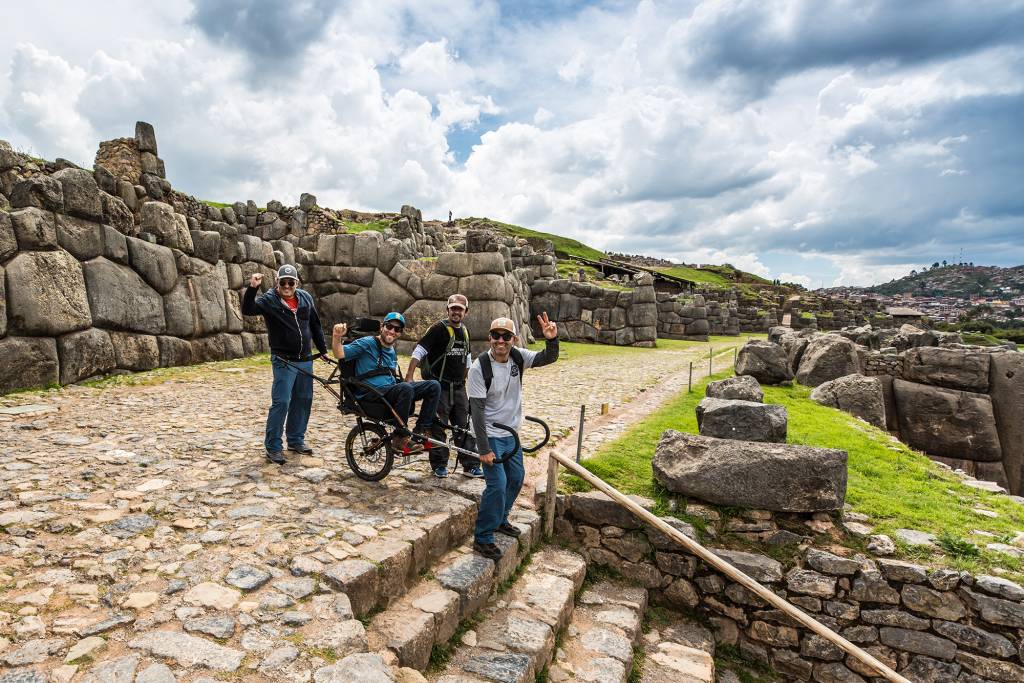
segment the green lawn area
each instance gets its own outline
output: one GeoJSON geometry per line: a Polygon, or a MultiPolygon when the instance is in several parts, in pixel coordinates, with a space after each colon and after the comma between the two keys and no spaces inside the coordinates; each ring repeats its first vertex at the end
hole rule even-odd
{"type": "MultiPolygon", "coordinates": [[[[760,335],[750,333],[739,336],[711,336],[708,342],[658,339],[656,348],[628,347],[587,343],[560,341],[561,359],[568,360],[606,356],[640,354],[650,354],[657,350],[667,349],[676,351],[693,350],[701,351],[695,358],[706,360],[709,349],[714,349],[714,355],[717,360],[725,352],[732,353],[731,347],[738,347],[749,338],[765,338],[764,334],[760,335]]],[[[533,350],[543,349],[543,340],[538,340],[527,347],[533,350]]]]}
{"type": "MultiPolygon", "coordinates": [[[[820,406],[809,399],[810,388],[795,385],[791,387],[763,387],[766,402],[785,405],[789,415],[789,443],[844,449],[848,454],[848,477],[847,502],[857,511],[869,516],[876,532],[891,535],[898,528],[910,528],[937,534],[941,548],[933,551],[912,548],[897,541],[898,555],[909,560],[949,566],[982,574],[999,567],[1018,580],[1024,580],[1024,563],[1012,556],[983,549],[986,543],[1008,543],[1017,531],[1024,530],[1024,508],[1003,496],[973,489],[962,484],[956,477],[938,467],[926,457],[893,439],[888,434],[835,409],[820,406]],[[990,519],[971,510],[981,508],[998,514],[990,519]]],[[[650,461],[664,429],[697,433],[694,408],[703,396],[707,379],[695,385],[693,393],[682,393],[618,439],[604,445],[594,457],[583,462],[588,469],[622,491],[654,498],[658,514],[670,514],[672,495],[654,481],[650,461]]],[[[586,490],[585,482],[566,473],[562,485],[568,490],[586,490]]],[[[865,542],[847,535],[839,540],[850,548],[861,549],[865,542]]],[[[836,538],[821,535],[817,540],[823,545],[835,544],[836,538]]],[[[686,517],[685,513],[676,515],[702,527],[704,521],[686,517]]],[[[716,374],[713,380],[729,376],[730,372],[716,374]]],[[[729,543],[729,534],[721,534],[721,540],[729,543]]],[[[736,510],[722,510],[724,518],[736,510]]]]}
{"type": "Polygon", "coordinates": [[[685,279],[698,283],[703,283],[721,286],[727,286],[734,283],[729,279],[720,273],[710,270],[694,268],[680,265],[681,266],[660,267],[653,269],[668,275],[685,279]]]}
{"type": "Polygon", "coordinates": [[[368,231],[374,231],[381,232],[390,226],[391,221],[386,219],[365,223],[361,223],[350,221],[343,221],[348,233],[358,233],[368,231]]]}

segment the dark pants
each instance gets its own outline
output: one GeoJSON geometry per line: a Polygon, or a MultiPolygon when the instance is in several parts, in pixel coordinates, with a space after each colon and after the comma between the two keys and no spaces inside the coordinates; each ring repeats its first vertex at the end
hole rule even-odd
{"type": "MultiPolygon", "coordinates": [[[[523,453],[520,449],[504,462],[492,465],[483,465],[486,485],[480,504],[474,532],[475,541],[485,544],[494,543],[494,531],[502,524],[508,522],[508,515],[523,485],[525,474],[523,459],[523,453]]],[[[497,455],[503,454],[516,443],[512,437],[502,438],[488,437],[491,450],[497,455]]]]}
{"type": "Polygon", "coordinates": [[[273,381],[271,390],[272,404],[268,413],[265,434],[265,449],[276,453],[282,451],[282,428],[286,433],[288,446],[299,447],[304,445],[304,438],[311,410],[313,395],[313,380],[309,374],[303,374],[299,369],[312,373],[313,361],[293,362],[289,365],[279,358],[272,356],[273,381]]]}
{"type": "MultiPolygon", "coordinates": [[[[454,385],[441,382],[441,394],[437,411],[439,421],[467,431],[469,423],[469,404],[465,383],[454,385]]],[[[434,446],[430,450],[430,465],[432,469],[448,466],[450,451],[447,447],[434,446]]],[[[453,440],[454,446],[467,450],[475,451],[475,439],[467,432],[456,432],[453,440]]],[[[477,466],[478,462],[476,458],[458,454],[457,461],[464,470],[477,466]]],[[[445,437],[445,430],[436,424],[433,429],[434,438],[443,441],[445,437]]]]}
{"type": "MultiPolygon", "coordinates": [[[[394,409],[404,424],[408,425],[408,420],[416,400],[423,400],[418,416],[415,431],[425,435],[431,430],[437,411],[437,406],[441,391],[439,382],[434,380],[411,382],[400,382],[388,387],[382,391],[383,396],[394,409]]],[[[405,432],[399,425],[399,434],[405,432]]]]}

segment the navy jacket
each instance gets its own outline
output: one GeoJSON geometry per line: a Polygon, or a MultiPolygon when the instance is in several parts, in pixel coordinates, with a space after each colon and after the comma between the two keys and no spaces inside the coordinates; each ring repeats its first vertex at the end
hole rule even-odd
{"type": "Polygon", "coordinates": [[[322,326],[311,295],[302,289],[297,289],[295,294],[299,302],[297,310],[293,312],[281,299],[275,289],[271,289],[257,297],[258,288],[246,287],[242,302],[242,314],[247,315],[262,315],[266,323],[271,353],[292,360],[309,357],[311,353],[311,345],[315,345],[321,355],[327,352],[322,326]]]}

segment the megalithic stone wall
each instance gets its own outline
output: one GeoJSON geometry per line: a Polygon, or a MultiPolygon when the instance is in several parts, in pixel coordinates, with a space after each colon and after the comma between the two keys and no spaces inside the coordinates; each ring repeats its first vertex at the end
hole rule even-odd
{"type": "Polygon", "coordinates": [[[566,279],[536,280],[531,287],[532,297],[530,303],[531,323],[535,324],[534,317],[545,312],[559,325],[559,337],[568,341],[582,341],[625,346],[653,347],[657,337],[658,307],[652,282],[649,277],[634,288],[620,290],[603,288],[590,283],[570,281],[566,279]]]}
{"type": "Polygon", "coordinates": [[[699,294],[691,296],[682,295],[676,296],[666,293],[659,292],[657,296],[658,314],[658,336],[662,338],[701,341],[707,341],[710,330],[710,326],[707,319],[707,310],[704,297],[699,294]]]}

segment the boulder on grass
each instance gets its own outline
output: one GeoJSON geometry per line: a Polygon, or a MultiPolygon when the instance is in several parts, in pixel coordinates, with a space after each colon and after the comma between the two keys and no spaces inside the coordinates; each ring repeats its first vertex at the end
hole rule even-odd
{"type": "Polygon", "coordinates": [[[886,418],[884,398],[881,382],[876,378],[856,374],[852,374],[821,384],[811,392],[810,398],[820,404],[842,410],[884,430],[886,426],[886,418]]]}
{"type": "Polygon", "coordinates": [[[817,386],[828,381],[859,372],[859,363],[856,344],[843,337],[835,334],[826,334],[811,339],[803,353],[796,375],[796,381],[806,386],[817,386]]]}
{"type": "Polygon", "coordinates": [[[763,402],[763,393],[757,380],[749,375],[739,375],[732,377],[708,383],[706,390],[706,396],[710,398],[729,399],[758,402],[763,402]]]}
{"type": "Polygon", "coordinates": [[[780,346],[763,340],[751,340],[742,346],[737,354],[736,369],[736,375],[749,375],[762,384],[779,384],[791,381],[793,376],[789,369],[785,353],[780,346]]]}
{"type": "Polygon", "coordinates": [[[736,440],[779,443],[785,443],[787,431],[787,412],[785,406],[764,404],[759,402],[729,399],[705,398],[697,406],[696,413],[700,434],[704,436],[736,440]]]}
{"type": "Polygon", "coordinates": [[[716,504],[785,512],[811,512],[843,509],[847,483],[847,453],[841,450],[794,445],[718,439],[666,430],[658,444],[652,464],[655,478],[670,491],[716,504]]]}

